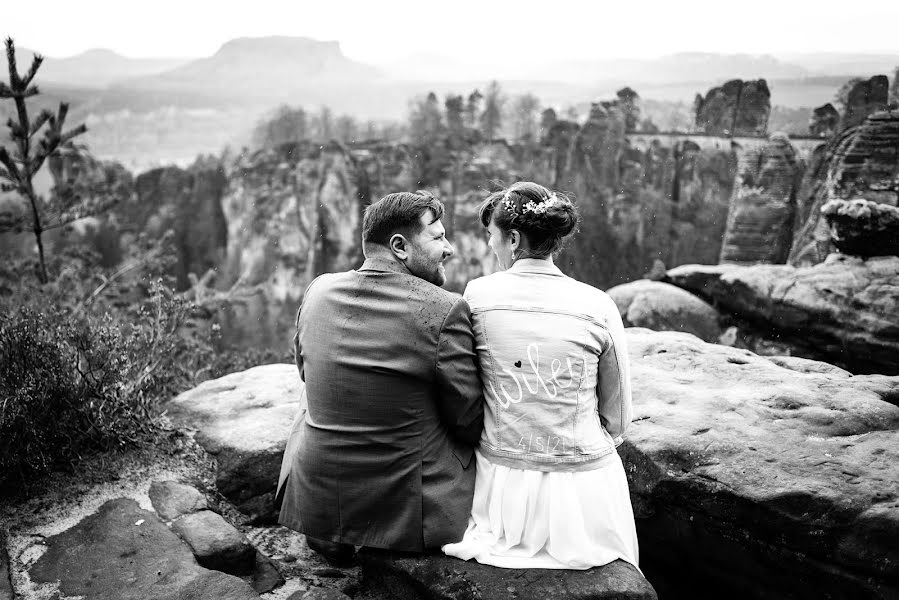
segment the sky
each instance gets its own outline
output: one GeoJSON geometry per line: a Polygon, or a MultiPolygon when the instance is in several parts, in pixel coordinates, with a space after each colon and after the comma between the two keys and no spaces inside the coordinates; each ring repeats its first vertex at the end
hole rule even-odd
{"type": "Polygon", "coordinates": [[[233,38],[287,35],[339,41],[347,57],[377,65],[411,55],[435,55],[473,61],[550,62],[557,59],[650,58],[686,51],[780,55],[825,52],[899,53],[899,0],[866,0],[858,11],[846,4],[829,5],[821,0],[755,0],[738,3],[725,0],[541,0],[447,0],[440,2],[405,0],[292,0],[155,0],[148,2],[85,0],[42,0],[39,4],[8,0],[0,10],[0,35],[13,37],[18,45],[59,59],[93,48],[108,48],[129,57],[200,57],[212,55],[225,42],[233,38]]]}

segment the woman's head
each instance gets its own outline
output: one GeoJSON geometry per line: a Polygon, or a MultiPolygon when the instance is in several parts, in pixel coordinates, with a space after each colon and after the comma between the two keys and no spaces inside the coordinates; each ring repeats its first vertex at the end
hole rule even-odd
{"type": "Polygon", "coordinates": [[[558,252],[563,246],[567,238],[575,232],[579,219],[576,207],[565,195],[555,192],[533,182],[517,182],[505,189],[491,194],[479,208],[479,219],[490,233],[491,239],[489,243],[503,268],[508,268],[517,258],[547,258],[558,252]]]}

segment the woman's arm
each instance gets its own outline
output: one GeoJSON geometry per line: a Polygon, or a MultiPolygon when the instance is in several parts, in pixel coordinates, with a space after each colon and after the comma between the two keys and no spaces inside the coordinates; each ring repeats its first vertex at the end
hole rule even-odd
{"type": "Polygon", "coordinates": [[[626,432],[632,418],[632,403],[629,360],[623,324],[617,308],[610,298],[604,297],[603,316],[608,324],[610,342],[600,355],[597,391],[598,395],[598,410],[602,424],[614,439],[616,447],[622,442],[621,436],[626,432]]]}

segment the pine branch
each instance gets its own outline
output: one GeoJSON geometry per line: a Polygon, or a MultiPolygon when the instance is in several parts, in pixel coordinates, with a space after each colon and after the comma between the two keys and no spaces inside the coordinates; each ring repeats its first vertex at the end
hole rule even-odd
{"type": "Polygon", "coordinates": [[[29,133],[29,137],[33,137],[42,126],[53,116],[51,112],[45,109],[38,116],[31,125],[31,129],[29,133]]]}
{"type": "Polygon", "coordinates": [[[0,146],[0,163],[5,167],[7,172],[10,177],[6,177],[15,183],[21,183],[21,175],[15,163],[5,147],[0,146]]]}
{"type": "Polygon", "coordinates": [[[6,46],[10,84],[11,88],[16,92],[21,86],[21,82],[16,68],[15,51],[14,43],[12,38],[8,37],[5,42],[6,46]]]}
{"type": "Polygon", "coordinates": [[[22,99],[29,97],[37,95],[40,93],[38,88],[36,85],[28,88],[25,92],[21,94],[22,99]]]}
{"type": "Polygon", "coordinates": [[[22,81],[23,87],[28,85],[32,80],[36,74],[44,59],[42,55],[36,53],[33,58],[32,64],[28,72],[22,81]]]}
{"type": "Polygon", "coordinates": [[[13,92],[11,88],[4,82],[0,82],[0,98],[13,98],[13,92]]]}

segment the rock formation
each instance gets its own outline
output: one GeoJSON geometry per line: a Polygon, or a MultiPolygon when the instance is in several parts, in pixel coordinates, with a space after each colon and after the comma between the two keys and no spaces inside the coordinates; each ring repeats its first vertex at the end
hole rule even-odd
{"type": "Polygon", "coordinates": [[[777,133],[772,135],[768,143],[756,152],[748,150],[744,153],[731,201],[723,243],[721,249],[720,262],[745,264],[764,263],[782,263],[786,261],[791,246],[797,194],[804,166],[798,157],[796,151],[785,134],[777,133]]]}
{"type": "Polygon", "coordinates": [[[858,81],[849,89],[846,101],[844,114],[841,120],[841,127],[844,129],[861,125],[869,115],[887,108],[889,95],[888,88],[888,78],[883,75],[878,75],[866,80],[858,81]]]}
{"type": "Polygon", "coordinates": [[[841,253],[864,257],[878,256],[899,255],[899,207],[882,204],[862,199],[848,200],[831,200],[822,207],[821,212],[830,227],[832,243],[841,253]]]}
{"type": "Polygon", "coordinates": [[[855,376],[816,368],[812,360],[792,371],[747,351],[707,344],[688,334],[628,329],[635,409],[634,422],[620,451],[628,474],[641,546],[641,567],[662,597],[820,598],[891,597],[899,593],[895,574],[899,565],[899,550],[894,541],[899,532],[899,377],[855,376]]]}
{"type": "Polygon", "coordinates": [[[745,81],[735,79],[727,82],[720,87],[711,88],[705,96],[697,95],[695,102],[695,120],[697,127],[709,134],[738,136],[742,135],[755,136],[766,135],[771,106],[769,89],[765,80],[745,81]]]}
{"type": "Polygon", "coordinates": [[[865,259],[833,254],[824,263],[809,267],[770,265],[745,266],[727,265],[707,266],[687,265],[668,270],[667,281],[687,290],[712,303],[720,310],[751,324],[752,328],[768,337],[791,345],[800,355],[836,364],[857,373],[878,373],[899,374],[899,269],[899,256],[865,259]]]}
{"type": "Polygon", "coordinates": [[[809,124],[809,135],[828,138],[835,134],[838,130],[840,119],[839,111],[830,103],[814,108],[809,124]]]}
{"type": "Polygon", "coordinates": [[[859,198],[896,207],[899,203],[899,111],[883,111],[870,115],[860,126],[848,129],[833,138],[823,150],[816,151],[802,184],[799,196],[800,227],[794,238],[788,261],[795,265],[820,262],[832,249],[829,230],[821,214],[821,208],[830,200],[850,200],[859,198]]]}

